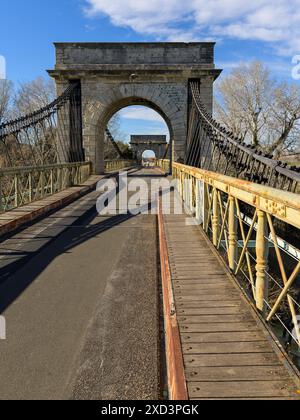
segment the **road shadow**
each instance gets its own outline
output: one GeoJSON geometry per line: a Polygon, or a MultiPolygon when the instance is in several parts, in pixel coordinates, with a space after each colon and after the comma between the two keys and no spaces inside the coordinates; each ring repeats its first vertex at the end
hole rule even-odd
{"type": "MultiPolygon", "coordinates": [[[[120,225],[137,216],[129,212],[125,214],[121,214],[109,216],[103,220],[100,219],[99,223],[92,224],[98,215],[95,205],[70,225],[56,237],[52,238],[41,248],[35,252],[27,252],[21,251],[21,255],[19,260],[0,268],[0,313],[6,310],[55,259],[59,256],[70,252],[74,248],[96,236],[113,228],[120,225]]],[[[141,207],[141,212],[150,212],[155,203],[150,201],[141,207]]],[[[122,191],[123,186],[119,184],[117,176],[116,178],[118,194],[122,191]]],[[[160,192],[161,196],[165,192],[160,192]]]]}

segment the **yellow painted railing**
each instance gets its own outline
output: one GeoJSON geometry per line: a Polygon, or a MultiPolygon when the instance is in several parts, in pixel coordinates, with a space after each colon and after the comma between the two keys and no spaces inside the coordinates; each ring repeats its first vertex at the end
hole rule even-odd
{"type": "Polygon", "coordinates": [[[105,161],[105,172],[111,172],[120,170],[131,167],[132,166],[135,164],[135,161],[131,160],[113,160],[109,161],[105,161]]]}
{"type": "Polygon", "coordinates": [[[173,176],[177,181],[177,188],[186,206],[209,237],[243,287],[255,302],[257,308],[265,318],[269,322],[281,330],[282,337],[288,336],[287,342],[292,342],[298,352],[300,344],[300,253],[299,249],[300,237],[300,195],[279,190],[196,168],[174,163],[173,168],[173,176]]]}
{"type": "Polygon", "coordinates": [[[91,174],[91,164],[88,162],[82,162],[80,163],[70,163],[53,165],[38,167],[31,167],[4,169],[0,170],[0,212],[5,212],[22,206],[47,197],[73,186],[78,185],[87,180],[91,174]]]}
{"type": "MultiPolygon", "coordinates": [[[[0,170],[0,213],[6,212],[11,210],[47,197],[71,187],[82,183],[87,180],[92,173],[92,165],[88,162],[80,162],[78,163],[70,163],[50,165],[38,167],[25,167],[5,169],[0,170]]],[[[126,160],[105,161],[105,172],[117,171],[134,165],[134,161],[126,160]]]]}
{"type": "Polygon", "coordinates": [[[156,165],[160,167],[167,173],[169,173],[171,170],[170,164],[170,160],[157,160],[156,163],[156,165]]]}

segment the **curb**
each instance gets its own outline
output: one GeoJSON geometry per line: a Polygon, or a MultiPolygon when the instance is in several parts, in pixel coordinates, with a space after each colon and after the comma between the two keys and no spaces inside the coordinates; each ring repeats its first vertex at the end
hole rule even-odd
{"type": "Polygon", "coordinates": [[[177,318],[173,293],[171,274],[169,263],[163,216],[162,211],[161,200],[159,199],[158,207],[159,209],[158,217],[159,233],[159,242],[162,284],[163,292],[163,304],[164,310],[166,354],[168,380],[169,400],[176,401],[185,401],[189,400],[185,375],[184,364],[180,335],[177,318]]]}
{"type": "MultiPolygon", "coordinates": [[[[48,200],[55,200],[50,203],[40,207],[32,210],[32,208],[39,205],[43,200],[38,202],[34,202],[28,205],[26,205],[15,210],[12,210],[12,213],[18,214],[24,212],[24,215],[16,215],[16,218],[3,223],[0,227],[0,237],[6,234],[13,232],[24,225],[32,222],[41,217],[66,206],[95,189],[99,179],[94,181],[93,182],[91,178],[91,184],[74,187],[71,188],[76,188],[76,191],[70,191],[70,193],[64,197],[55,199],[55,195],[51,197],[51,196],[45,199],[45,203],[48,200]]],[[[64,190],[56,195],[60,195],[65,192],[65,193],[69,190],[64,190]]],[[[9,216],[9,212],[4,214],[9,216]]]]}

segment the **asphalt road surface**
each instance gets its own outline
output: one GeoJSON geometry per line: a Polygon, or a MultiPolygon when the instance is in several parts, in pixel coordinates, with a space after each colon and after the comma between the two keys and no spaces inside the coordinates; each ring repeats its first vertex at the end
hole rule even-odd
{"type": "MultiPolygon", "coordinates": [[[[7,339],[0,341],[0,399],[50,400],[57,399],[86,399],[90,400],[117,399],[157,399],[159,395],[159,343],[157,225],[156,217],[151,215],[119,215],[102,217],[97,215],[95,205],[97,194],[94,192],[47,218],[20,232],[1,244],[0,257],[0,308],[7,325],[7,339]]],[[[149,182],[154,170],[144,170],[133,172],[133,176],[145,176],[149,182]]]]}

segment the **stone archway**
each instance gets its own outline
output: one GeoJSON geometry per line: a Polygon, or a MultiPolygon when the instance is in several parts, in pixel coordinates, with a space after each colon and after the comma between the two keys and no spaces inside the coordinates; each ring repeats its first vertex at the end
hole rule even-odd
{"type": "Polygon", "coordinates": [[[166,154],[168,150],[167,135],[132,135],[130,143],[131,148],[137,160],[141,162],[144,152],[151,150],[155,155],[157,159],[164,159],[166,154]]]}
{"type": "Polygon", "coordinates": [[[142,105],[150,107],[159,113],[164,119],[169,127],[172,157],[175,161],[179,159],[184,159],[186,150],[187,127],[189,103],[189,80],[194,79],[201,80],[201,89],[202,101],[208,110],[212,111],[213,93],[213,82],[219,75],[221,71],[215,69],[214,60],[214,43],[82,43],[55,43],[57,60],[55,70],[49,71],[50,75],[56,79],[58,94],[62,93],[73,79],[81,82],[83,143],[86,158],[93,163],[95,173],[102,173],[104,169],[103,147],[104,141],[104,132],[110,118],[122,108],[132,105],[142,105]]]}
{"type": "Polygon", "coordinates": [[[167,114],[154,103],[144,98],[138,97],[126,97],[116,102],[109,103],[106,107],[100,108],[98,113],[95,113],[95,109],[98,109],[96,102],[84,104],[88,107],[84,114],[84,120],[83,120],[85,129],[84,134],[85,151],[89,153],[87,155],[94,164],[96,169],[95,172],[100,175],[104,170],[104,147],[105,130],[111,118],[122,109],[131,106],[142,105],[151,108],[160,114],[164,120],[169,130],[170,138],[170,144],[173,145],[174,134],[174,130],[170,119],[167,114]],[[93,118],[89,110],[94,110],[95,121],[93,118]]]}

